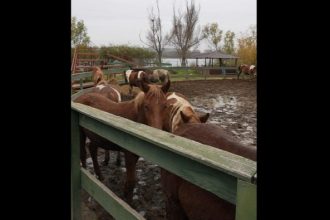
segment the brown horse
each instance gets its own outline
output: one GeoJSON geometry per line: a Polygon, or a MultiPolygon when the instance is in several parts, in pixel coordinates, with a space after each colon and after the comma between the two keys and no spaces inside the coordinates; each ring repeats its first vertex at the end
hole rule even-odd
{"type": "Polygon", "coordinates": [[[183,119],[180,112],[183,112],[186,118],[189,118],[189,123],[205,123],[209,116],[209,113],[203,114],[205,115],[200,115],[194,111],[193,107],[187,100],[189,99],[182,94],[175,92],[170,92],[166,94],[167,102],[167,107],[165,112],[164,121],[164,125],[163,130],[170,132],[177,130],[180,125],[184,123],[183,119]]]}
{"type": "MultiPolygon", "coordinates": [[[[193,220],[198,220],[205,219],[214,220],[218,219],[231,220],[235,220],[235,206],[228,202],[201,188],[171,173],[164,169],[161,169],[161,175],[162,187],[166,196],[166,207],[167,219],[172,220],[186,219],[193,220]]],[[[211,124],[205,124],[206,121],[209,115],[207,114],[202,117],[198,116],[187,103],[186,100],[175,97],[175,101],[173,94],[168,96],[168,102],[169,102],[166,120],[170,120],[164,128],[167,129],[172,128],[172,133],[186,138],[243,156],[252,160],[256,160],[256,148],[240,144],[223,129],[221,127],[211,124]],[[186,106],[178,108],[175,105],[186,106]],[[178,104],[179,102],[183,104],[178,104]]]]}
{"type": "Polygon", "coordinates": [[[248,75],[251,77],[249,78],[257,76],[256,75],[256,66],[254,65],[241,64],[240,66],[239,64],[238,71],[238,76],[237,76],[239,80],[239,77],[242,72],[243,73],[246,75],[248,75]]]}
{"type": "MultiPolygon", "coordinates": [[[[170,86],[170,81],[162,86],[153,85],[149,85],[142,81],[141,87],[143,91],[138,94],[133,100],[124,102],[116,103],[97,93],[86,93],[76,99],[75,102],[81,103],[131,120],[151,126],[155,128],[162,129],[163,125],[163,117],[166,104],[166,99],[165,94],[168,90],[170,86]]],[[[92,159],[95,172],[99,179],[102,181],[103,177],[101,174],[97,160],[97,152],[98,146],[108,150],[120,150],[124,152],[125,156],[125,164],[127,172],[127,176],[124,191],[125,197],[130,204],[132,202],[133,190],[136,181],[135,170],[138,156],[105,139],[98,135],[86,129],[82,128],[81,132],[81,138],[84,139],[86,135],[91,141],[89,148],[92,159]]],[[[86,152],[84,152],[85,147],[83,141],[81,141],[81,154],[82,166],[86,168],[86,152]]]]}
{"type": "Polygon", "coordinates": [[[139,71],[135,70],[127,70],[125,73],[125,82],[129,84],[130,88],[129,90],[129,94],[132,94],[133,86],[135,86],[141,88],[141,85],[142,81],[149,83],[150,83],[148,74],[144,71],[140,70],[139,71]]]}
{"type": "MultiPolygon", "coordinates": [[[[109,99],[115,102],[121,102],[122,100],[121,95],[118,88],[120,88],[118,84],[116,82],[110,81],[114,83],[110,84],[107,81],[103,80],[102,80],[97,83],[97,84],[91,91],[91,92],[96,93],[103,95],[109,99]]],[[[103,162],[101,163],[105,166],[108,165],[110,158],[110,154],[109,150],[105,150],[105,158],[103,162]]],[[[120,166],[121,162],[120,153],[118,150],[118,153],[116,163],[117,166],[120,166]]]]}
{"type": "MultiPolygon", "coordinates": [[[[162,185],[167,198],[166,207],[168,218],[166,219],[180,219],[199,220],[203,219],[216,220],[220,219],[227,220],[235,220],[235,205],[228,202],[201,188],[163,169],[161,171],[162,185]]],[[[233,138],[227,134],[225,130],[220,127],[213,124],[197,123],[187,123],[182,125],[173,133],[180,136],[233,153],[250,159],[256,161],[256,148],[251,146],[246,146],[239,143],[233,138]]],[[[186,121],[184,114],[181,113],[184,121],[186,121]]]]}

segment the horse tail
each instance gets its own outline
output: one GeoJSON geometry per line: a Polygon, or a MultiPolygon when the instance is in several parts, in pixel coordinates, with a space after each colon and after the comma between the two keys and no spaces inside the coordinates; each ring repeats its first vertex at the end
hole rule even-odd
{"type": "Polygon", "coordinates": [[[127,74],[126,76],[126,71],[123,72],[125,81],[126,85],[128,83],[127,74]]]}
{"type": "Polygon", "coordinates": [[[241,71],[241,66],[243,65],[239,65],[237,71],[238,69],[238,73],[242,72],[241,71]]]}

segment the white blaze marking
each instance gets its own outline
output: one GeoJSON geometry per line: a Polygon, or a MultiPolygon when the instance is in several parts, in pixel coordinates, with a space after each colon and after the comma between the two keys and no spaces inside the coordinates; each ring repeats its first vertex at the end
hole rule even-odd
{"type": "Polygon", "coordinates": [[[120,94],[116,89],[112,88],[117,94],[118,98],[118,102],[121,102],[121,95],[120,94]]]}
{"type": "Polygon", "coordinates": [[[140,79],[141,75],[142,72],[143,74],[143,71],[139,71],[138,74],[138,79],[140,79]]]}
{"type": "Polygon", "coordinates": [[[253,65],[251,65],[249,69],[251,70],[256,66],[253,65]]]}
{"type": "Polygon", "coordinates": [[[129,84],[129,77],[133,70],[127,70],[125,74],[126,74],[126,77],[129,84]]]}
{"type": "Polygon", "coordinates": [[[169,96],[167,97],[167,101],[168,100],[172,98],[174,98],[178,101],[173,104],[173,107],[171,111],[174,111],[170,113],[171,117],[176,108],[177,109],[176,114],[172,117],[172,121],[169,122],[172,124],[171,132],[174,132],[177,128],[180,122],[181,122],[181,118],[180,111],[181,111],[186,107],[191,107],[191,109],[193,109],[192,105],[186,100],[183,98],[175,94],[175,92],[174,92],[169,96]]]}
{"type": "Polygon", "coordinates": [[[102,90],[105,86],[101,84],[102,85],[97,85],[96,88],[99,88],[97,89],[102,90]]]}

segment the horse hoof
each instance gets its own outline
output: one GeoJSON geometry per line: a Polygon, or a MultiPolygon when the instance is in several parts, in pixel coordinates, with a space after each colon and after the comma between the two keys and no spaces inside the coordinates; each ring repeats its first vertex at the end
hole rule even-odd
{"type": "Polygon", "coordinates": [[[105,161],[101,162],[101,165],[104,166],[108,166],[108,161],[105,161]]]}
{"type": "Polygon", "coordinates": [[[98,179],[102,182],[104,179],[105,178],[101,175],[97,177],[99,178],[98,179]]]}

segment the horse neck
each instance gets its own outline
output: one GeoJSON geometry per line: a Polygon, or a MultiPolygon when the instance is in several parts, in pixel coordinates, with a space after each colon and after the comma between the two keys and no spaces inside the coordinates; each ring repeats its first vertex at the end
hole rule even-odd
{"type": "Polygon", "coordinates": [[[185,137],[189,139],[194,140],[203,144],[209,145],[219,149],[221,149],[246,158],[256,161],[256,147],[244,145],[240,143],[230,135],[226,131],[220,127],[212,124],[206,124],[202,123],[200,124],[184,124],[180,126],[180,128],[175,131],[175,134],[185,137]]]}
{"type": "Polygon", "coordinates": [[[138,112],[136,106],[135,100],[132,100],[123,102],[115,103],[114,103],[108,106],[106,111],[115,115],[123,117],[131,120],[136,121],[138,120],[138,112]]]}
{"type": "Polygon", "coordinates": [[[108,83],[102,76],[101,80],[96,84],[99,85],[108,85],[108,83]]]}

